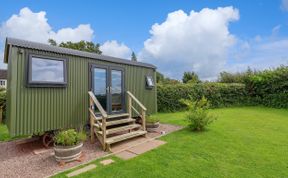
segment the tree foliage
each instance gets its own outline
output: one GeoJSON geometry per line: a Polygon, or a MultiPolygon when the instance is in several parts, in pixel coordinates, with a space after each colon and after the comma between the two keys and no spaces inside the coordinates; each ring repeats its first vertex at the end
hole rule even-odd
{"type": "Polygon", "coordinates": [[[182,80],[183,83],[189,83],[187,82],[192,83],[200,83],[201,81],[199,79],[198,75],[194,72],[184,72],[184,74],[182,80]]]}
{"type": "Polygon", "coordinates": [[[249,66],[247,70],[243,72],[231,73],[225,71],[220,73],[220,74],[218,78],[218,82],[225,83],[245,83],[245,82],[250,76],[255,75],[259,72],[255,70],[252,70],[249,66]]]}
{"type": "Polygon", "coordinates": [[[56,41],[52,39],[48,39],[48,43],[53,46],[57,46],[57,42],[56,41]]]}
{"type": "Polygon", "coordinates": [[[156,74],[156,82],[160,84],[179,84],[180,82],[178,80],[169,78],[170,77],[165,77],[164,75],[157,71],[156,74]]]}
{"type": "Polygon", "coordinates": [[[137,57],[135,53],[133,51],[131,55],[131,60],[133,61],[137,61],[137,57]]]}
{"type": "Polygon", "coordinates": [[[158,83],[163,82],[165,78],[164,75],[157,71],[156,72],[156,82],[158,83]]]}
{"type": "MultiPolygon", "coordinates": [[[[70,42],[72,41],[65,42],[61,42],[58,46],[61,47],[73,49],[83,51],[89,52],[93,53],[102,54],[102,51],[100,49],[100,44],[94,44],[93,42],[83,41],[84,40],[77,42],[70,42]]],[[[50,45],[57,46],[57,45],[56,41],[52,39],[49,39],[48,42],[50,45]]]]}

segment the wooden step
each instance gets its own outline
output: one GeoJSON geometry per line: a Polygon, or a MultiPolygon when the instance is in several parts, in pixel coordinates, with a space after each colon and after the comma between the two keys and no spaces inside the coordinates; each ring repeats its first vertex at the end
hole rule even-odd
{"type": "Polygon", "coordinates": [[[122,124],[126,123],[135,122],[135,119],[129,118],[125,118],[127,119],[122,119],[111,121],[106,122],[106,126],[110,126],[122,124]]]}
{"type": "MultiPolygon", "coordinates": [[[[126,131],[132,129],[140,128],[142,126],[138,124],[130,124],[132,125],[123,126],[115,128],[109,129],[106,130],[106,134],[108,135],[109,134],[118,133],[116,132],[126,131]]],[[[100,131],[97,131],[98,134],[102,134],[104,132],[100,131]]]]}
{"type": "Polygon", "coordinates": [[[108,119],[120,118],[124,117],[128,117],[130,115],[127,113],[120,113],[122,114],[118,114],[108,115],[108,119]]]}
{"type": "Polygon", "coordinates": [[[106,139],[106,143],[109,144],[110,144],[122,141],[128,139],[139,136],[143,135],[147,133],[147,131],[139,130],[138,131],[134,131],[129,133],[124,134],[112,137],[106,139]]]}
{"type": "MultiPolygon", "coordinates": [[[[121,119],[117,120],[109,121],[106,122],[106,126],[110,126],[122,124],[133,122],[135,122],[135,119],[129,118],[125,118],[127,119],[121,119]]],[[[102,127],[102,123],[100,123],[100,127],[98,124],[94,124],[95,127],[100,128],[102,127]]]]}

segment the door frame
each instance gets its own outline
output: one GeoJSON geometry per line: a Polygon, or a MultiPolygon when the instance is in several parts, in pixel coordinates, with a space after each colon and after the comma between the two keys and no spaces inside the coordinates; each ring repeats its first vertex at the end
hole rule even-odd
{"type": "MultiPolygon", "coordinates": [[[[126,101],[125,82],[125,69],[122,67],[118,66],[101,64],[89,63],[88,77],[89,81],[88,83],[89,85],[89,90],[93,92],[94,92],[94,90],[93,69],[96,68],[105,69],[106,71],[106,95],[107,93],[106,109],[107,114],[117,114],[126,112],[126,101]],[[121,104],[123,109],[121,111],[117,112],[112,112],[112,96],[110,92],[108,92],[107,92],[107,88],[110,87],[111,87],[112,81],[111,72],[112,70],[116,70],[121,71],[122,89],[122,97],[121,104]]],[[[110,89],[108,90],[110,91],[110,89]]]]}
{"type": "Polygon", "coordinates": [[[108,67],[109,79],[109,85],[111,88],[112,84],[112,70],[121,71],[121,80],[122,96],[121,100],[122,110],[117,112],[112,112],[112,95],[113,94],[109,93],[109,114],[117,114],[126,112],[126,102],[125,97],[126,99],[125,94],[126,94],[125,89],[125,79],[124,74],[125,76],[125,71],[123,67],[115,66],[110,66],[108,67]]]}

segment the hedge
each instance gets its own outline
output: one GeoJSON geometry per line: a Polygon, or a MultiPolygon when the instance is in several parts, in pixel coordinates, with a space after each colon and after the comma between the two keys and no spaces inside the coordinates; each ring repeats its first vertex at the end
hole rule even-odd
{"type": "Polygon", "coordinates": [[[279,108],[288,108],[288,66],[281,66],[275,69],[271,69],[247,74],[244,84],[222,83],[209,82],[197,84],[173,84],[175,85],[168,84],[164,85],[162,84],[158,84],[158,111],[162,112],[183,110],[185,107],[178,101],[181,99],[188,99],[197,100],[204,96],[210,101],[212,107],[223,107],[241,105],[262,105],[270,107],[279,108]]]}
{"type": "Polygon", "coordinates": [[[185,108],[179,100],[182,99],[188,99],[197,100],[204,96],[210,101],[211,107],[215,108],[220,107],[234,106],[245,105],[250,105],[252,102],[250,98],[248,97],[245,86],[244,84],[234,84],[216,83],[212,83],[206,82],[208,83],[190,84],[186,84],[164,85],[158,84],[157,92],[157,96],[158,112],[170,112],[182,110],[185,108]]]}
{"type": "Polygon", "coordinates": [[[249,97],[253,98],[257,98],[257,103],[263,105],[271,107],[280,108],[288,108],[288,67],[286,66],[282,66],[272,70],[265,70],[254,75],[252,75],[245,81],[247,93],[248,93],[249,97]]]}

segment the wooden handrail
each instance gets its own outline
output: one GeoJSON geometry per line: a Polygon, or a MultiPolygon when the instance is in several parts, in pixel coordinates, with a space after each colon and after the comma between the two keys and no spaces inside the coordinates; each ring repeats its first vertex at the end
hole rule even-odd
{"type": "Polygon", "coordinates": [[[134,96],[131,92],[127,91],[127,94],[138,104],[141,108],[142,109],[145,111],[147,110],[145,106],[134,96]]]}
{"type": "Polygon", "coordinates": [[[88,93],[90,97],[93,101],[96,106],[100,112],[103,118],[106,119],[108,116],[106,112],[101,105],[97,99],[92,91],[89,91],[88,93]]]}
{"type": "Polygon", "coordinates": [[[94,143],[94,131],[93,127],[96,121],[98,125],[99,125],[102,132],[102,136],[100,139],[100,136],[96,133],[97,138],[99,139],[101,144],[102,144],[104,151],[106,148],[106,120],[108,117],[107,113],[106,112],[103,108],[100,103],[97,99],[92,91],[90,91],[88,92],[90,99],[90,105],[89,109],[90,115],[90,128],[91,138],[91,142],[94,143]],[[101,119],[94,114],[94,110],[92,110],[94,103],[98,109],[99,110],[102,117],[101,119]],[[102,123],[100,123],[100,121],[102,118],[102,123]]]}
{"type": "Polygon", "coordinates": [[[147,110],[145,106],[134,96],[131,92],[127,91],[128,97],[128,104],[129,116],[132,117],[132,108],[134,112],[139,115],[142,120],[142,128],[145,132],[146,130],[146,110],[147,110]],[[141,113],[138,112],[135,107],[132,106],[132,99],[139,105],[141,109],[141,113]]]}

